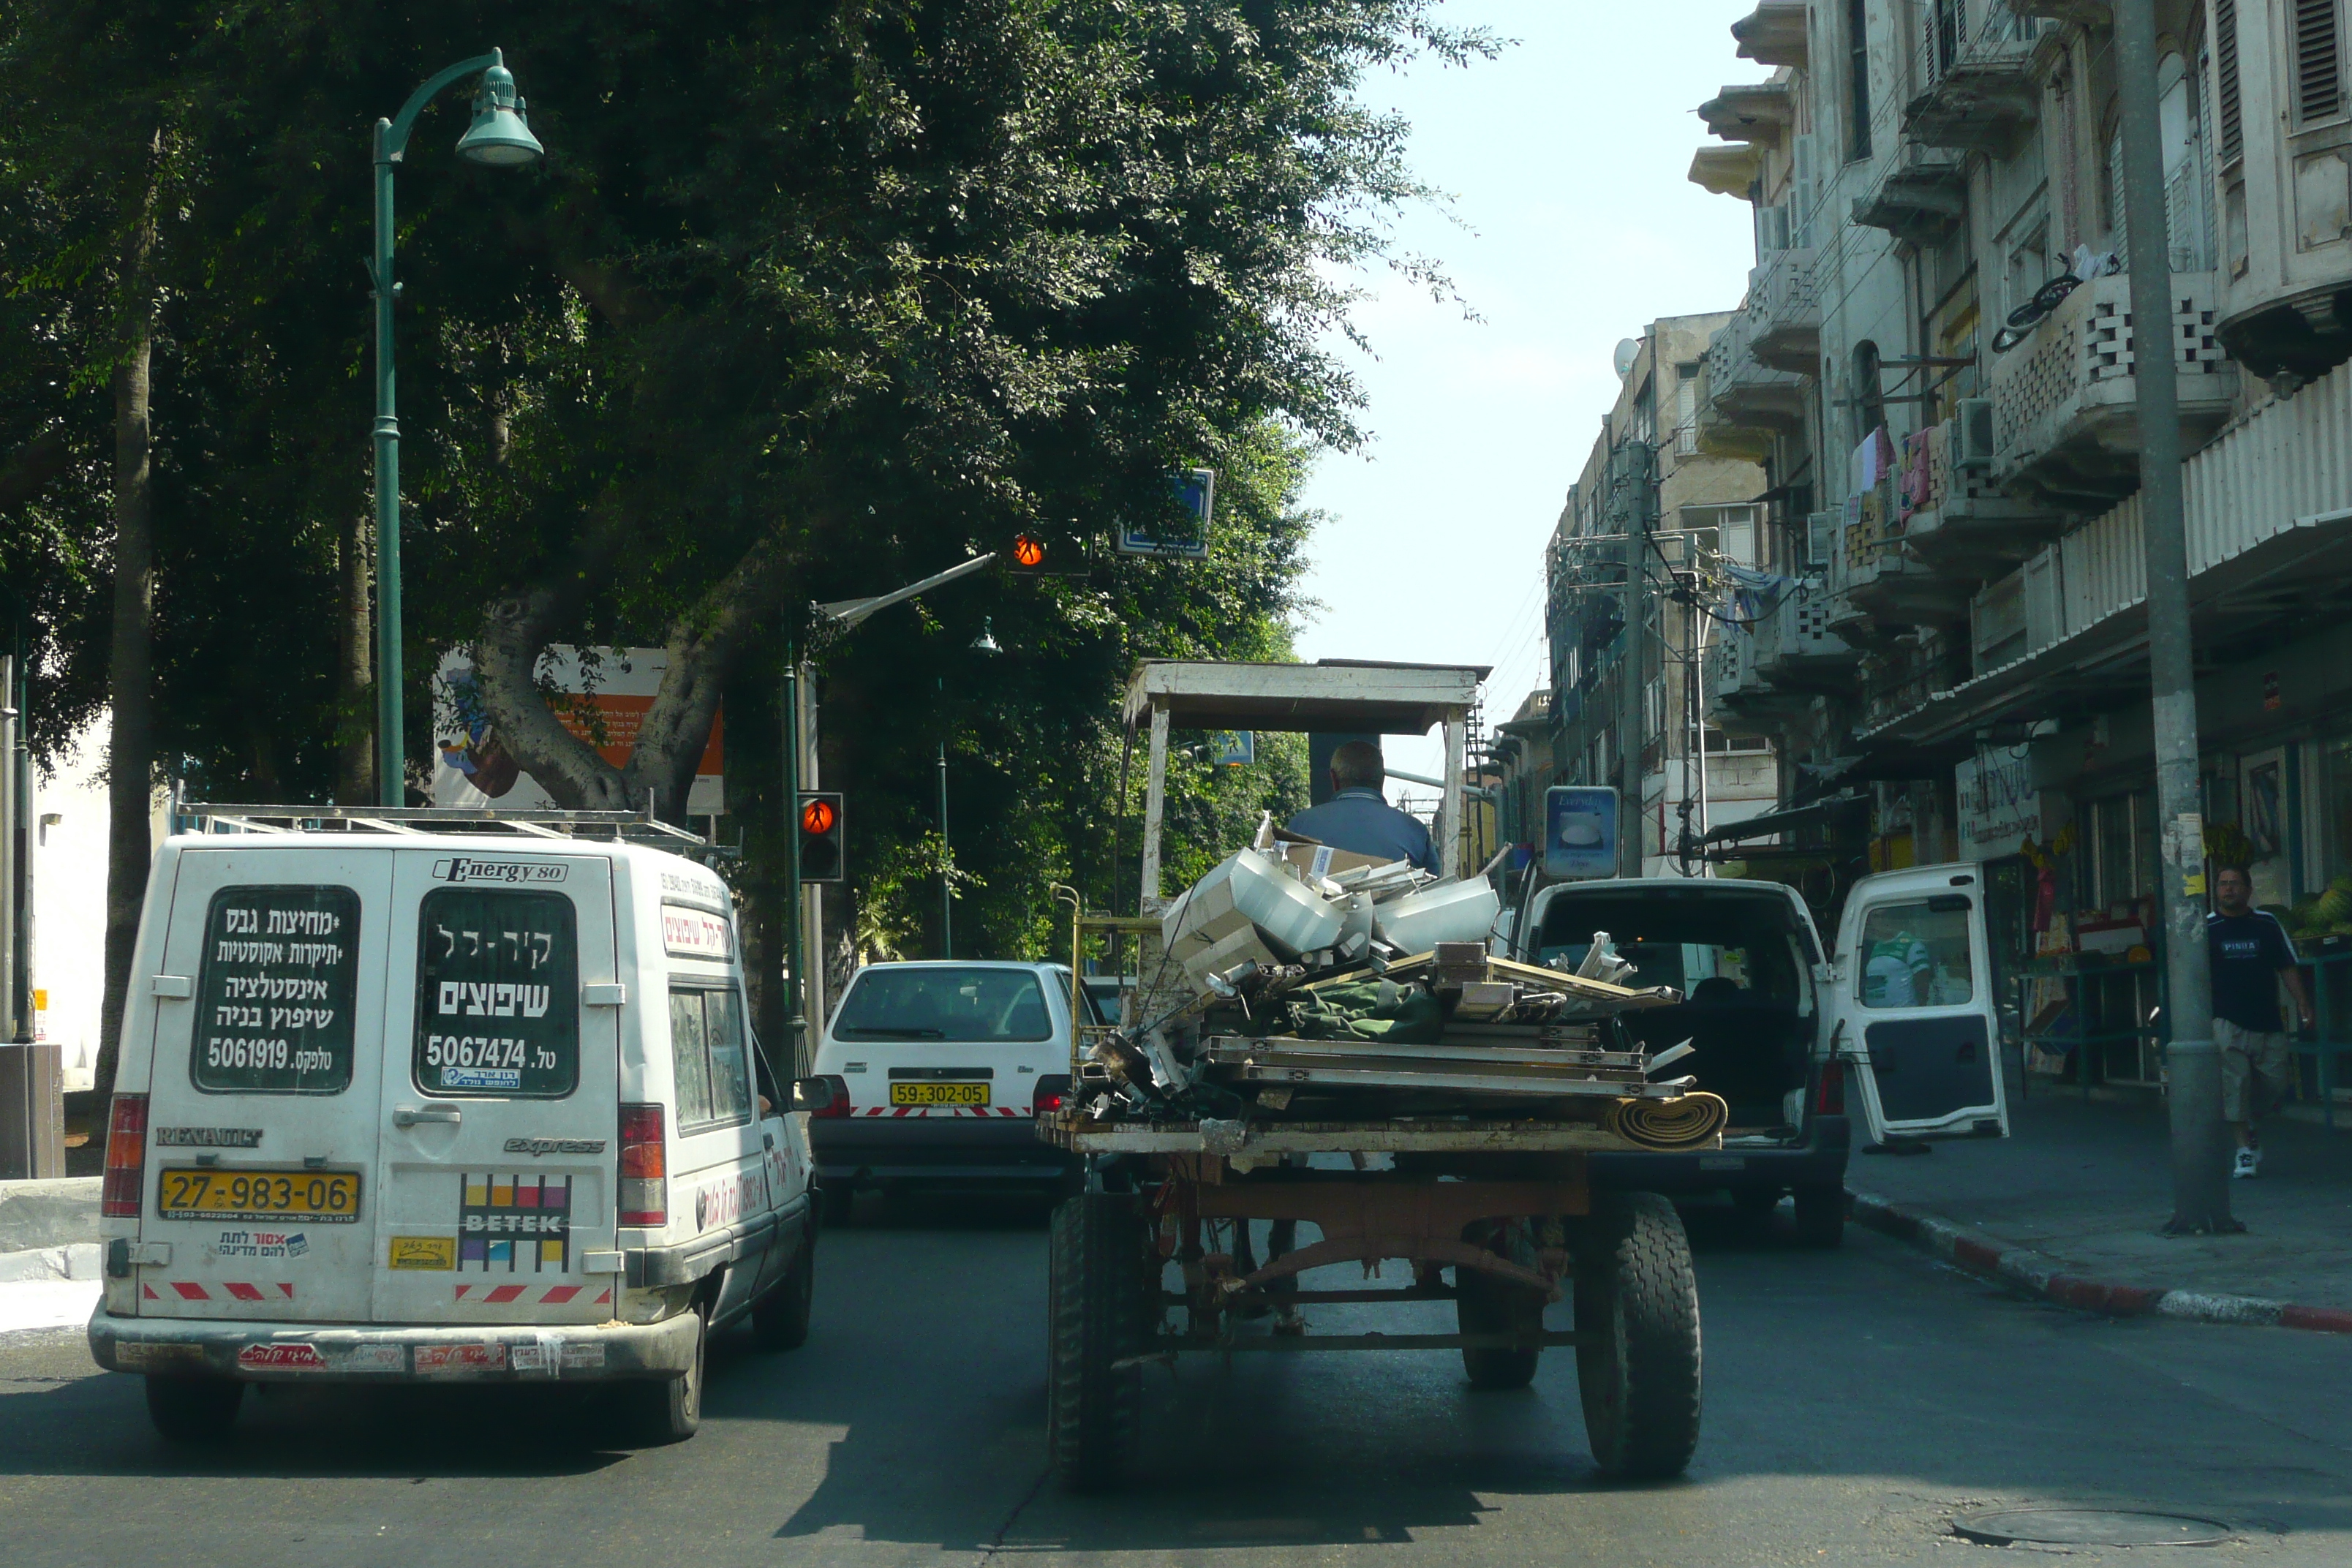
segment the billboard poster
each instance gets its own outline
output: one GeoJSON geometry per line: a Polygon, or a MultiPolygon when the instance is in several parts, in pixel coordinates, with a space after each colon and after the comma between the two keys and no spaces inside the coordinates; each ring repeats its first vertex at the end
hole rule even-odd
{"type": "Polygon", "coordinates": [[[1618,875],[1618,791],[1611,786],[1554,786],[1547,791],[1543,870],[1551,878],[1604,878],[1618,875]]]}
{"type": "MultiPolygon", "coordinates": [[[[433,684],[435,753],[432,796],[435,805],[536,810],[559,809],[550,795],[506,753],[478,700],[470,654],[461,647],[444,656],[433,684]]],[[[633,751],[639,725],[651,706],[667,667],[667,653],[660,648],[576,647],[557,646],[543,653],[537,673],[543,686],[554,689],[550,704],[567,731],[592,744],[614,767],[625,765],[633,751]]],[[[725,814],[722,772],[723,713],[717,717],[698,768],[687,807],[692,816],[725,814]]]]}

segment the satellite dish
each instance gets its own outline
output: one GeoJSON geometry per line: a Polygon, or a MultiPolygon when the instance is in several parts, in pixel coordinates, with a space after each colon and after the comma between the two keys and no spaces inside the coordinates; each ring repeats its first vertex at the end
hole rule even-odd
{"type": "Polygon", "coordinates": [[[1640,353],[1640,342],[1637,339],[1628,338],[1621,341],[1614,351],[1613,361],[1615,372],[1622,380],[1628,374],[1640,353]]]}

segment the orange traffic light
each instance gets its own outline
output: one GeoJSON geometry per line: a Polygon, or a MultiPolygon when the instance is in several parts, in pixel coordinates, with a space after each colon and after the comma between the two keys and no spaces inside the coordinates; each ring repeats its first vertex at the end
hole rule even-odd
{"type": "Polygon", "coordinates": [[[1045,558],[1045,551],[1044,542],[1032,534],[1024,533],[1017,536],[1013,543],[1013,552],[1015,563],[1024,568],[1035,568],[1041,565],[1045,558]]]}
{"type": "Polygon", "coordinates": [[[801,809],[801,827],[804,833],[820,836],[831,833],[837,819],[835,809],[830,801],[820,797],[805,801],[801,809]]]}

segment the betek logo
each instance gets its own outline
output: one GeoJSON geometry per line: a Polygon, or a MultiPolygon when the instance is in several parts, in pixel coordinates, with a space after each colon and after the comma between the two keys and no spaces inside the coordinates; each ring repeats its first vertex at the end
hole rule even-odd
{"type": "Polygon", "coordinates": [[[541,885],[564,882],[568,875],[568,864],[559,861],[492,860],[458,857],[436,862],[432,872],[435,879],[461,884],[541,885]]]}

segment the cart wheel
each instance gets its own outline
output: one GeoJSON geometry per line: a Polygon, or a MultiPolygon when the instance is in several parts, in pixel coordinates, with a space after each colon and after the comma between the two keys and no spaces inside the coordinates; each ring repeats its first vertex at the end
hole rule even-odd
{"type": "Polygon", "coordinates": [[[1064,1486],[1076,1490],[1103,1490],[1120,1481],[1135,1447],[1142,1394],[1140,1365],[1116,1365],[1145,1349],[1155,1257],[1147,1251],[1148,1232],[1131,1194],[1087,1192],[1062,1202],[1053,1212],[1049,1244],[1048,1442],[1050,1465],[1064,1486]]]}
{"type": "Polygon", "coordinates": [[[1697,1443],[1701,1405],[1701,1338],[1696,1289],[1685,1230],[1670,1202],[1656,1194],[1610,1194],[1578,1228],[1575,1248],[1575,1310],[1580,1387],[1591,1453],[1604,1474],[1625,1479],[1660,1479],[1683,1472],[1697,1443]]]}
{"type": "Polygon", "coordinates": [[[194,1445],[209,1443],[226,1436],[235,1420],[245,1392],[245,1384],[226,1378],[169,1377],[150,1373],[144,1377],[146,1400],[152,1422],[161,1436],[174,1443],[194,1445]]]}
{"type": "MultiPolygon", "coordinates": [[[[1456,1266],[1456,1301],[1458,1327],[1463,1334],[1540,1333],[1544,1298],[1536,1290],[1466,1267],[1456,1266]]],[[[1472,1388],[1486,1391],[1523,1389],[1532,1382],[1540,1352],[1539,1346],[1522,1348],[1463,1348],[1461,1355],[1472,1388]]]]}
{"type": "Polygon", "coordinates": [[[1846,1194],[1841,1183],[1801,1186],[1794,1189],[1795,1228],[1801,1246],[1825,1249],[1842,1247],[1846,1215],[1846,1194]]]}

